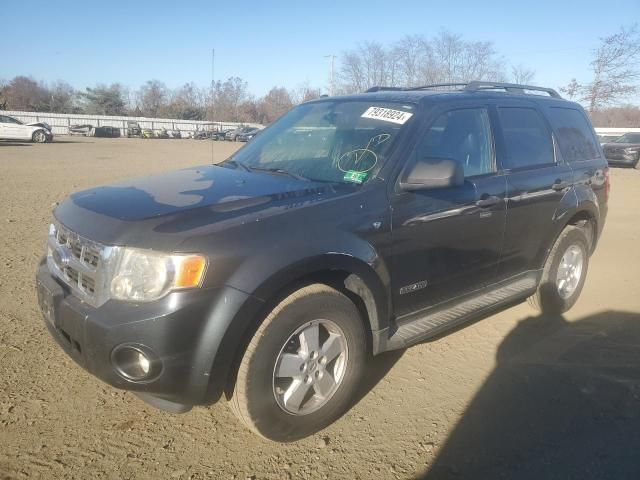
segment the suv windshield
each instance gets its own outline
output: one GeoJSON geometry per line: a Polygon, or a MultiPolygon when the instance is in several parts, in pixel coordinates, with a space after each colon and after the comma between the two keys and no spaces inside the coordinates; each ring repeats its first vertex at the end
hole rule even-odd
{"type": "Polygon", "coordinates": [[[628,133],[613,141],[616,143],[640,143],[640,133],[628,133]]]}
{"type": "Polygon", "coordinates": [[[410,104],[380,102],[344,101],[324,101],[300,105],[288,113],[230,159],[226,165],[231,166],[239,164],[250,169],[289,173],[314,181],[363,183],[375,176],[389,156],[398,134],[412,119],[415,106],[410,104]]]}

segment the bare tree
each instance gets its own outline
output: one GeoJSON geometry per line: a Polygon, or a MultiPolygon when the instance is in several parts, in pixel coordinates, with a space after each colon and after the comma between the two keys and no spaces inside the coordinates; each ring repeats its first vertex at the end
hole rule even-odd
{"type": "Polygon", "coordinates": [[[206,114],[206,93],[193,83],[186,83],[181,87],[172,92],[170,96],[171,98],[167,106],[161,112],[161,116],[184,119],[195,120],[201,120],[205,118],[206,114]]]}
{"type": "Polygon", "coordinates": [[[45,86],[31,78],[24,76],[16,76],[4,88],[3,93],[8,109],[28,111],[44,111],[48,110],[50,95],[48,90],[45,86]]]}
{"type": "Polygon", "coordinates": [[[501,81],[505,79],[503,59],[498,56],[491,42],[467,42],[459,35],[444,31],[430,39],[420,35],[410,35],[403,38],[388,48],[376,42],[368,42],[361,45],[356,49],[345,52],[342,56],[340,69],[342,84],[342,92],[347,93],[362,91],[376,85],[408,87],[427,84],[465,82],[476,79],[501,81]]]}
{"type": "Polygon", "coordinates": [[[407,35],[395,44],[392,54],[395,57],[398,70],[397,77],[399,84],[408,87],[417,86],[422,79],[421,70],[428,61],[430,51],[430,47],[422,36],[416,35],[407,35]]]}
{"type": "Polygon", "coordinates": [[[63,81],[58,80],[49,87],[49,94],[50,98],[48,107],[48,111],[56,113],[72,113],[78,110],[75,104],[76,93],[73,87],[69,84],[63,81]]]}
{"type": "Polygon", "coordinates": [[[511,77],[510,81],[517,84],[531,84],[535,77],[535,71],[526,67],[521,64],[516,65],[511,65],[511,77]]]}
{"type": "Polygon", "coordinates": [[[308,81],[306,81],[295,88],[289,91],[289,95],[293,104],[299,104],[311,100],[315,99],[320,97],[321,93],[321,89],[312,87],[308,81]]]}
{"type": "Polygon", "coordinates": [[[149,80],[137,91],[137,97],[138,105],[145,116],[153,117],[157,117],[167,105],[168,95],[168,90],[165,84],[158,80],[149,80]]]}
{"type": "Polygon", "coordinates": [[[593,78],[591,82],[584,87],[584,99],[587,103],[589,111],[593,112],[603,107],[620,101],[638,92],[638,82],[640,78],[640,70],[638,66],[640,59],[640,34],[636,25],[627,28],[622,27],[619,32],[601,39],[601,44],[594,52],[594,57],[591,63],[593,78]]]}
{"type": "Polygon", "coordinates": [[[395,63],[392,53],[387,51],[383,45],[377,42],[365,42],[353,50],[344,53],[342,59],[339,76],[342,83],[341,89],[343,93],[349,93],[362,92],[373,86],[382,85],[395,85],[396,81],[394,77],[395,71],[395,63]]]}
{"type": "Polygon", "coordinates": [[[260,123],[270,124],[293,107],[293,103],[288,91],[282,87],[273,87],[262,99],[259,104],[260,123]]]}
{"type": "Polygon", "coordinates": [[[242,121],[242,117],[240,109],[240,105],[247,101],[249,98],[247,90],[247,83],[239,77],[232,77],[223,82],[218,81],[214,86],[213,120],[222,121],[242,121]]]}
{"type": "Polygon", "coordinates": [[[563,93],[571,100],[577,99],[584,87],[574,78],[565,86],[559,88],[562,93],[563,93]]]}

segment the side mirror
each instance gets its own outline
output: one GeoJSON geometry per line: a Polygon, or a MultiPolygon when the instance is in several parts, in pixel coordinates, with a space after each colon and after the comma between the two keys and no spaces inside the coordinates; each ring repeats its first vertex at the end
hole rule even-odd
{"type": "Polygon", "coordinates": [[[460,186],[464,184],[464,174],[462,166],[453,159],[443,158],[426,158],[417,161],[410,169],[404,178],[400,181],[400,187],[406,191],[415,191],[460,186]]]}

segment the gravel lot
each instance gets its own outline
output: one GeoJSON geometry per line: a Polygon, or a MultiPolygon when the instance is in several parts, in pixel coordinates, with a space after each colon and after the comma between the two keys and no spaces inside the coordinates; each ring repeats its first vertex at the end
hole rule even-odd
{"type": "Polygon", "coordinates": [[[61,137],[55,143],[43,145],[0,143],[0,372],[0,478],[195,478],[444,478],[640,478],[640,409],[640,212],[637,201],[640,190],[640,171],[613,169],[609,221],[592,263],[581,301],[563,318],[540,317],[524,303],[431,342],[374,359],[360,400],[343,418],[318,435],[293,444],[281,445],[265,441],[244,430],[223,403],[174,416],[148,407],[131,394],[114,390],[81,370],[50,339],[37,308],[33,275],[44,245],[51,209],[70,192],[128,177],[211,162],[224,160],[238,145],[204,141],[77,138],[61,137]]]}

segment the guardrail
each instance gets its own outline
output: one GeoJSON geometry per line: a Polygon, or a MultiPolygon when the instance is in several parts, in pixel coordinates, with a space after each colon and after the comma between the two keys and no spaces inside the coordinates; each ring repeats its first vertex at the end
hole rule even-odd
{"type": "Polygon", "coordinates": [[[600,135],[619,135],[621,136],[627,133],[635,132],[634,133],[640,132],[640,128],[628,127],[630,128],[617,128],[603,127],[595,128],[596,133],[600,135]]]}
{"type": "Polygon", "coordinates": [[[204,121],[141,117],[109,116],[76,114],[65,114],[41,112],[7,111],[0,110],[0,114],[8,115],[25,123],[40,122],[47,122],[55,135],[68,135],[68,127],[77,124],[90,124],[95,127],[106,126],[120,128],[122,137],[127,135],[127,121],[137,121],[141,128],[146,129],[159,130],[163,128],[170,130],[178,129],[183,132],[194,132],[198,130],[214,130],[235,128],[241,126],[248,126],[262,128],[261,124],[216,121],[204,121]]]}

